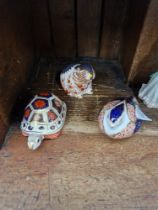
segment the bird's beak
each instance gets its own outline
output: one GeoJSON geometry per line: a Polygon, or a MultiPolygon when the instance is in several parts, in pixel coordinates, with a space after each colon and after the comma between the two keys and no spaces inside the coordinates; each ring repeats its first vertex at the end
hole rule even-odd
{"type": "Polygon", "coordinates": [[[89,79],[92,79],[93,76],[90,72],[88,76],[89,76],[89,79]]]}

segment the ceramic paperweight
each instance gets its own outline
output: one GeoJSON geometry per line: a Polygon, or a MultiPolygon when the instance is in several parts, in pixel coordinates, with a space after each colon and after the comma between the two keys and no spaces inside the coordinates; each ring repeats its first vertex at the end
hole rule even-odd
{"type": "Polygon", "coordinates": [[[47,93],[41,93],[35,96],[27,106],[26,106],[23,119],[21,123],[21,129],[24,136],[28,136],[28,147],[33,150],[37,149],[40,145],[42,142],[44,138],[50,139],[54,139],[58,137],[61,133],[62,128],[63,128],[66,116],[67,109],[66,104],[62,101],[56,96],[50,93],[46,92],[47,93]]]}
{"type": "Polygon", "coordinates": [[[141,126],[143,121],[153,121],[145,115],[141,110],[137,101],[134,97],[130,97],[120,100],[115,100],[106,104],[101,111],[98,118],[99,122],[99,125],[103,133],[104,133],[111,138],[116,139],[121,139],[130,137],[139,130],[141,126]]]}
{"type": "Polygon", "coordinates": [[[92,87],[92,81],[95,77],[95,72],[93,68],[90,64],[75,64],[70,65],[61,72],[60,78],[61,84],[66,93],[67,94],[73,97],[80,98],[81,98],[86,94],[93,94],[92,87]]]}

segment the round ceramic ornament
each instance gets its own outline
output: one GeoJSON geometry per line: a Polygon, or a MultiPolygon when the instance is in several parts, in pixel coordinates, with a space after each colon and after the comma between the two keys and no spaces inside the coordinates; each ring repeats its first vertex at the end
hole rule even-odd
{"type": "Polygon", "coordinates": [[[73,97],[81,98],[86,94],[93,94],[92,87],[92,81],[95,77],[95,72],[93,68],[90,64],[73,64],[71,65],[70,65],[61,72],[60,77],[61,84],[63,88],[67,94],[73,97]]]}
{"type": "Polygon", "coordinates": [[[107,103],[100,112],[98,120],[99,120],[99,126],[101,129],[103,133],[104,133],[111,138],[116,139],[121,139],[130,137],[139,130],[141,126],[143,121],[153,121],[145,115],[141,110],[136,99],[134,97],[130,97],[122,100],[117,100],[107,103]]]}
{"type": "Polygon", "coordinates": [[[67,109],[66,104],[62,101],[56,96],[50,93],[46,92],[47,93],[41,93],[35,96],[27,106],[26,106],[23,119],[21,123],[21,129],[24,136],[28,136],[28,147],[33,150],[37,149],[40,145],[42,142],[44,138],[50,139],[54,139],[58,137],[61,133],[62,128],[63,128],[66,116],[67,109]]]}
{"type": "Polygon", "coordinates": [[[142,85],[139,91],[139,98],[143,100],[144,104],[149,108],[158,108],[158,72],[156,72],[150,76],[150,79],[148,83],[146,84],[142,84],[142,85]]]}

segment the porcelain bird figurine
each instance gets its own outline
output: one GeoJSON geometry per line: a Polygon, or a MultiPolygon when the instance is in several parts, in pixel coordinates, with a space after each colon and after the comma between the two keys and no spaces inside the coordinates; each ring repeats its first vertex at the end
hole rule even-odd
{"type": "Polygon", "coordinates": [[[122,100],[116,100],[108,103],[104,106],[99,115],[99,125],[103,133],[104,133],[108,136],[115,139],[120,139],[127,138],[131,136],[139,130],[141,126],[143,121],[151,121],[151,119],[146,116],[141,110],[138,104],[138,103],[134,97],[130,97],[122,100]]]}
{"type": "Polygon", "coordinates": [[[66,93],[67,94],[73,97],[80,98],[81,98],[86,94],[93,94],[92,87],[92,81],[95,77],[95,72],[93,68],[90,64],[77,64],[73,65],[74,64],[70,65],[65,69],[62,72],[60,76],[60,78],[61,84],[66,93]]]}

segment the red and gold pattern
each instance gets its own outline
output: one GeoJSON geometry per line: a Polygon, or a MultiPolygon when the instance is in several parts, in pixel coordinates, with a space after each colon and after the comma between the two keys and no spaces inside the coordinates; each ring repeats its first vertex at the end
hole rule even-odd
{"type": "Polygon", "coordinates": [[[52,140],[57,138],[61,135],[61,131],[58,132],[54,134],[46,135],[45,134],[45,138],[50,139],[52,140]]]}
{"type": "Polygon", "coordinates": [[[25,110],[23,119],[21,123],[21,129],[24,136],[28,136],[28,145],[29,149],[33,149],[34,150],[38,148],[44,139],[44,138],[51,139],[55,139],[59,137],[61,133],[61,131],[64,125],[66,117],[67,108],[65,103],[52,93],[43,92],[38,94],[34,96],[34,98],[30,101],[25,110]]]}
{"type": "Polygon", "coordinates": [[[50,120],[50,121],[54,121],[57,117],[56,114],[50,111],[48,112],[48,116],[50,120]]]}
{"type": "Polygon", "coordinates": [[[35,109],[42,109],[47,107],[48,106],[48,102],[46,100],[42,99],[39,99],[35,100],[32,104],[35,109]]]}
{"type": "Polygon", "coordinates": [[[45,97],[50,97],[52,95],[47,92],[42,92],[38,94],[38,96],[45,97]]]}
{"type": "Polygon", "coordinates": [[[31,109],[29,108],[27,108],[24,113],[25,120],[26,119],[28,119],[31,113],[31,109]]]}

